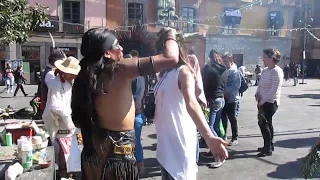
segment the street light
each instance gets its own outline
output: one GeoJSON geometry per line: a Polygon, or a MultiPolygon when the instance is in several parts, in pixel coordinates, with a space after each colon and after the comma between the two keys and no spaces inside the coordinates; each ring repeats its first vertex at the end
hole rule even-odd
{"type": "Polygon", "coordinates": [[[303,54],[302,71],[302,82],[298,84],[308,84],[304,82],[305,78],[305,68],[306,54],[307,32],[307,28],[309,28],[312,26],[308,24],[313,22],[313,18],[306,17],[308,16],[307,12],[307,8],[309,7],[305,6],[304,9],[305,7],[305,12],[304,17],[305,17],[304,21],[300,20],[300,23],[304,23],[304,33],[303,50],[303,54]]]}

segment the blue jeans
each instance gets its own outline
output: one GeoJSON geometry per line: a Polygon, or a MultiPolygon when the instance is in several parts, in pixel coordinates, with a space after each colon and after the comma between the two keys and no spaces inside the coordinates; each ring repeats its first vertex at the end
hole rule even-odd
{"type": "Polygon", "coordinates": [[[225,104],[225,102],[224,98],[217,98],[209,102],[210,112],[209,122],[209,126],[213,134],[217,137],[221,137],[220,126],[221,116],[221,112],[225,104]]]}
{"type": "Polygon", "coordinates": [[[199,147],[200,149],[199,145],[199,141],[201,137],[200,133],[198,131],[197,134],[197,140],[196,149],[197,147],[196,152],[196,161],[198,164],[199,160],[199,147]]]}
{"type": "Polygon", "coordinates": [[[240,112],[240,100],[238,100],[236,108],[236,116],[239,116],[240,112]]]}
{"type": "Polygon", "coordinates": [[[135,148],[136,154],[136,158],[138,163],[144,162],[143,161],[143,149],[141,141],[141,136],[142,128],[144,124],[144,118],[145,120],[144,114],[137,114],[135,117],[135,121],[134,126],[135,130],[136,142],[136,150],[135,148]]]}

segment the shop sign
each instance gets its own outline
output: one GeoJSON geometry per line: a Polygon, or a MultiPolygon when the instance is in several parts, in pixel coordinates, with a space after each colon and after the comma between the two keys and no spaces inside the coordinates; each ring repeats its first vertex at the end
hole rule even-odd
{"type": "Polygon", "coordinates": [[[48,19],[48,21],[44,21],[39,24],[35,29],[34,31],[43,32],[51,31],[52,32],[58,32],[59,30],[59,17],[57,16],[49,16],[48,19]]]}

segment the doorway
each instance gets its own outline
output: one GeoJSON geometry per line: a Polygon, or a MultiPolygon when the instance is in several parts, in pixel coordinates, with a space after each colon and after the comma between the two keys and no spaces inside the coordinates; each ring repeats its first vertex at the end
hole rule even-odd
{"type": "Polygon", "coordinates": [[[243,64],[243,54],[233,54],[234,62],[237,66],[238,67],[242,66],[243,64]]]}

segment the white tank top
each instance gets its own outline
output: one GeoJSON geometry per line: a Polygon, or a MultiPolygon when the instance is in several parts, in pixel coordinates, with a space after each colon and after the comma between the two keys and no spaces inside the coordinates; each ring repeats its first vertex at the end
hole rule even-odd
{"type": "Polygon", "coordinates": [[[187,111],[183,95],[180,90],[178,84],[179,71],[186,66],[181,66],[164,73],[164,74],[155,87],[156,104],[155,117],[155,124],[157,136],[157,159],[159,162],[174,179],[179,180],[196,180],[196,174],[198,170],[196,162],[196,153],[197,133],[195,124],[187,111]]]}

